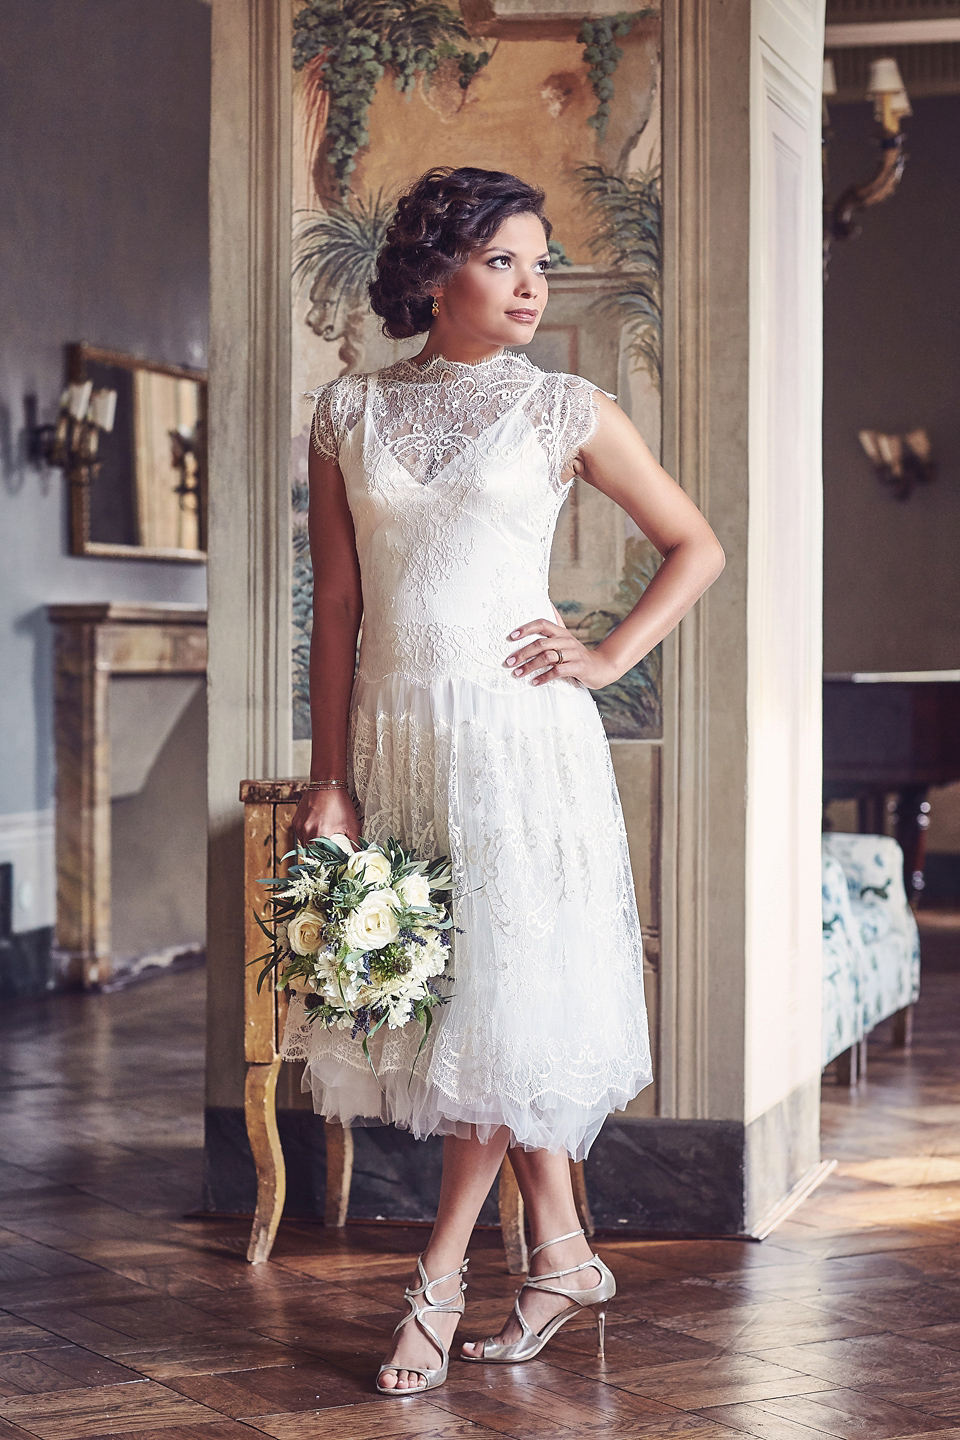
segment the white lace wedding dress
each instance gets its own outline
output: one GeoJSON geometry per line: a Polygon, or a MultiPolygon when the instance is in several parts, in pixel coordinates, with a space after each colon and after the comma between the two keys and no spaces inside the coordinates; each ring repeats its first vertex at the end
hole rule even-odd
{"type": "Polygon", "coordinates": [[[312,443],[340,463],[355,527],[365,606],[360,655],[350,706],[351,777],[362,812],[362,834],[377,841],[392,835],[424,856],[450,855],[456,888],[453,999],[435,1011],[434,1028],[410,1075],[423,1031],[415,1024],[378,1034],[370,1045],[380,1084],[349,1032],[311,1026],[298,996],[291,1003],[283,1044],[284,1058],[308,1061],[304,1079],[317,1111],[348,1124],[394,1122],[419,1136],[510,1128],[516,1144],[585,1156],[609,1111],[622,1107],[651,1080],[640,929],[622,813],[605,732],[589,689],[575,678],[554,677],[536,687],[504,666],[511,630],[525,621],[554,618],[548,595],[548,562],[557,515],[571,483],[561,479],[564,466],[595,429],[594,386],[577,376],[542,372],[523,357],[508,352],[474,365],[435,358],[423,367],[406,360],[373,374],[344,376],[317,391],[312,443]]]}

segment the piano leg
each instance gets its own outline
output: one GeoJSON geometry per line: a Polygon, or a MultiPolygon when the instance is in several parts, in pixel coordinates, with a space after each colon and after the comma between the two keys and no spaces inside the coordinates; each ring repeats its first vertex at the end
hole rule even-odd
{"type": "Polygon", "coordinates": [[[923,890],[923,872],[925,857],[925,833],[929,823],[927,815],[921,808],[926,799],[927,786],[910,786],[898,792],[895,825],[895,836],[904,853],[904,882],[909,903],[923,890]]]}
{"type": "Polygon", "coordinates": [[[886,796],[882,790],[872,789],[857,796],[857,822],[859,832],[863,834],[885,834],[885,818],[886,796]]]}

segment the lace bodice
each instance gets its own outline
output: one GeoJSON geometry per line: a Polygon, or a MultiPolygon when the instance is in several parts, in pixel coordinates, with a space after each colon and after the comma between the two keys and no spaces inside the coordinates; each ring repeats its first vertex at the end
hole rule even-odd
{"type": "Polygon", "coordinates": [[[446,676],[459,676],[501,692],[524,684],[503,668],[510,630],[522,622],[552,615],[547,586],[550,550],[558,514],[570,487],[563,470],[596,428],[595,386],[579,376],[541,371],[522,356],[507,352],[473,365],[436,357],[422,367],[407,359],[373,374],[343,376],[314,392],[313,443],[321,453],[339,461],[354,522],[365,610],[358,674],[367,681],[397,674],[424,685],[446,676]]]}

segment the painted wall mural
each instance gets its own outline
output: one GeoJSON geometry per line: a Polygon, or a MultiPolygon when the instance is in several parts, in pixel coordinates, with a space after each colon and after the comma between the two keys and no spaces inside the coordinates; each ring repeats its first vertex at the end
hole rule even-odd
{"type": "MultiPolygon", "coordinates": [[[[465,164],[507,170],[543,187],[554,228],[549,308],[527,355],[542,368],[575,371],[616,395],[656,453],[659,449],[661,356],[660,35],[659,6],[613,15],[580,3],[531,21],[513,0],[463,0],[459,8],[433,0],[294,0],[295,197],[292,457],[294,532],[294,739],[309,737],[308,666],[312,585],[306,531],[309,406],[302,393],[346,371],[376,369],[421,348],[422,340],[395,343],[382,336],[365,298],[376,258],[400,191],[429,166],[465,164]]],[[[565,621],[586,642],[598,640],[628,611],[654,574],[659,556],[631,520],[605,497],[578,479],[561,511],[551,561],[550,590],[565,621]]],[[[662,733],[660,650],[595,696],[611,739],[658,739],[662,733]]]]}

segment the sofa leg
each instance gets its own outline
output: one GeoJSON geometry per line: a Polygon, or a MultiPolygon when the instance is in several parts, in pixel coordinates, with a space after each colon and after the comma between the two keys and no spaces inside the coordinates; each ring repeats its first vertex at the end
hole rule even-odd
{"type": "Polygon", "coordinates": [[[913,1005],[909,1004],[896,1012],[893,1017],[893,1034],[892,1039],[894,1046],[909,1049],[912,1044],[913,1020],[913,1005]]]}
{"type": "Polygon", "coordinates": [[[857,1066],[858,1070],[857,1079],[857,1083],[865,1081],[867,1077],[868,1036],[864,1036],[858,1043],[856,1048],[857,1052],[857,1066]]]}
{"type": "Polygon", "coordinates": [[[838,1055],[835,1062],[836,1068],[836,1082],[839,1086],[847,1088],[855,1088],[859,1075],[859,1055],[860,1041],[856,1043],[838,1055]]]}

